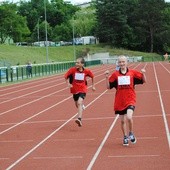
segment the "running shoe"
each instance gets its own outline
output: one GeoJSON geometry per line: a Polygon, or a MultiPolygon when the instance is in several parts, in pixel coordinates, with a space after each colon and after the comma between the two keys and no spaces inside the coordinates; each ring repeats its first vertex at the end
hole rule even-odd
{"type": "Polygon", "coordinates": [[[124,136],[123,142],[123,146],[128,146],[129,144],[128,140],[129,140],[127,136],[124,136]]]}
{"type": "Polygon", "coordinates": [[[132,143],[135,144],[137,140],[136,139],[136,138],[132,132],[129,132],[129,138],[132,143]]]}
{"type": "Polygon", "coordinates": [[[82,121],[79,119],[75,120],[75,121],[78,125],[80,128],[82,125],[82,121]]]}
{"type": "Polygon", "coordinates": [[[85,108],[85,105],[82,105],[82,109],[85,110],[86,106],[85,108]]]}

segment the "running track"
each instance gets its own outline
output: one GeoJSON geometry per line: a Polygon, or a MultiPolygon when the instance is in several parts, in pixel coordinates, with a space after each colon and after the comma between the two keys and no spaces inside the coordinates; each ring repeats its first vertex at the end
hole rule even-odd
{"type": "Polygon", "coordinates": [[[113,102],[115,90],[106,90],[104,72],[108,69],[112,72],[115,66],[111,65],[102,65],[91,68],[95,74],[96,92],[91,92],[91,81],[88,81],[89,90],[85,101],[86,109],[83,115],[83,126],[79,127],[74,123],[77,112],[70,93],[64,81],[63,74],[59,74],[48,77],[16,84],[4,87],[0,87],[0,170],[8,170],[12,169],[17,170],[115,170],[170,170],[170,135],[169,131],[170,125],[170,64],[166,62],[157,62],[155,63],[130,63],[129,67],[139,70],[144,67],[147,69],[147,84],[136,86],[137,98],[137,103],[134,118],[134,127],[138,142],[134,145],[130,144],[127,148],[122,146],[122,134],[118,117],[114,115],[113,108],[113,102]]]}

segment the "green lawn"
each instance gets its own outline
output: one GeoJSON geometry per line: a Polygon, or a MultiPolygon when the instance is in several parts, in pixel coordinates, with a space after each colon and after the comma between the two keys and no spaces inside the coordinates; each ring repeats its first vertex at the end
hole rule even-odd
{"type": "MultiPolygon", "coordinates": [[[[74,50],[73,46],[50,47],[48,47],[48,56],[46,53],[46,47],[32,47],[28,46],[24,47],[25,46],[5,45],[0,45],[0,66],[4,65],[2,64],[19,65],[24,65],[29,61],[30,61],[37,64],[42,63],[46,63],[48,58],[48,62],[73,61],[74,59],[74,50]]],[[[147,53],[132,51],[127,50],[123,49],[119,49],[111,48],[110,46],[98,45],[82,45],[80,46],[75,46],[75,48],[76,54],[87,50],[85,49],[89,49],[89,53],[92,54],[103,52],[109,52],[110,55],[120,55],[122,54],[130,56],[141,56],[145,57],[145,60],[151,61],[156,58],[156,59],[160,59],[163,57],[155,53],[147,53]]]]}

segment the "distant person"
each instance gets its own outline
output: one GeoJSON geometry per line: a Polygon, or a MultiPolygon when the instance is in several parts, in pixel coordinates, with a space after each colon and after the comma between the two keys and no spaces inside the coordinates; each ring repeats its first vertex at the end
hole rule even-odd
{"type": "Polygon", "coordinates": [[[169,56],[168,53],[165,53],[164,58],[165,61],[167,61],[169,56]]]}
{"type": "Polygon", "coordinates": [[[120,68],[117,60],[116,62],[116,70],[118,71],[120,68]]]}
{"type": "Polygon", "coordinates": [[[146,82],[145,71],[145,69],[142,69],[141,72],[134,70],[128,68],[127,65],[128,62],[126,57],[122,55],[118,57],[118,63],[120,68],[119,71],[117,71],[113,72],[111,76],[109,76],[109,71],[105,71],[106,81],[106,85],[108,89],[112,89],[114,87],[116,90],[114,106],[115,114],[118,114],[121,120],[121,128],[124,136],[123,139],[123,145],[127,146],[128,144],[129,146],[129,139],[132,143],[136,143],[136,138],[133,131],[133,121],[132,117],[135,109],[136,99],[136,95],[134,87],[138,84],[142,84],[146,82]],[[127,133],[126,125],[126,121],[128,121],[128,123],[129,133],[127,133]]]}
{"type": "Polygon", "coordinates": [[[73,95],[73,98],[75,102],[75,105],[78,109],[78,116],[75,122],[77,123],[80,128],[82,125],[82,113],[85,108],[85,107],[83,104],[83,102],[86,96],[87,90],[87,82],[86,77],[90,77],[92,80],[92,90],[95,91],[94,78],[94,76],[92,72],[88,69],[84,68],[85,61],[84,58],[78,58],[76,61],[75,67],[70,68],[66,73],[65,75],[65,79],[67,84],[70,89],[70,91],[73,95]]]}
{"type": "Polygon", "coordinates": [[[32,66],[31,62],[28,62],[26,67],[27,75],[28,77],[32,77],[32,66]]]}

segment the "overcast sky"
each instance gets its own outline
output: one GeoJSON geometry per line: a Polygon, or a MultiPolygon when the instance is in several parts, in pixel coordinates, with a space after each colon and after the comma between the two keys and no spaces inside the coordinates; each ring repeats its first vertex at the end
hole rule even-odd
{"type": "MultiPolygon", "coordinates": [[[[69,1],[73,4],[78,4],[79,3],[80,4],[84,2],[90,2],[92,0],[63,0],[65,1],[69,1]]],[[[13,3],[18,2],[21,0],[0,0],[0,2],[5,1],[15,2],[13,3]]],[[[170,0],[165,0],[166,2],[170,2],[170,0]]]]}

